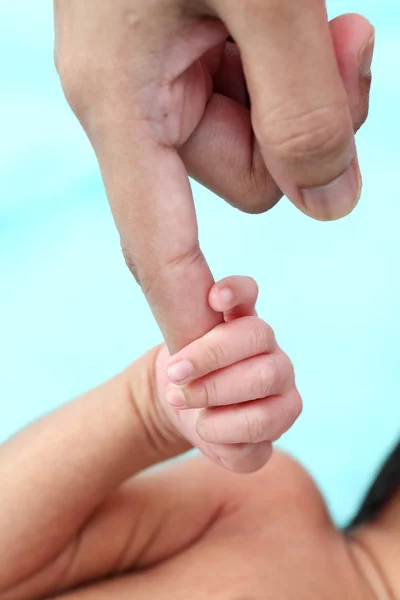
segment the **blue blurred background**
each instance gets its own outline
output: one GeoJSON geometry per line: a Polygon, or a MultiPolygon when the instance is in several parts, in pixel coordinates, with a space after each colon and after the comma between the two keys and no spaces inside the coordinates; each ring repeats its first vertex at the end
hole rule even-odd
{"type": "MultiPolygon", "coordinates": [[[[255,276],[261,287],[259,313],[275,328],[278,340],[294,361],[305,407],[300,423],[280,442],[310,469],[326,496],[337,522],[344,522],[355,509],[374,472],[400,431],[400,377],[398,345],[400,330],[399,226],[400,206],[397,194],[400,129],[400,6],[398,0],[349,0],[328,2],[331,17],[346,11],[361,12],[377,26],[377,42],[374,63],[374,85],[369,123],[357,137],[365,189],[359,207],[348,219],[326,225],[309,220],[284,200],[269,214],[253,217],[236,212],[197,184],[193,185],[198,211],[202,246],[217,278],[234,273],[255,276]],[[221,222],[225,226],[223,245],[220,230],[221,222]]],[[[124,265],[93,152],[64,100],[53,64],[53,27],[51,2],[14,1],[1,3],[0,42],[0,188],[0,442],[29,421],[108,378],[161,339],[141,294],[124,265]]]]}

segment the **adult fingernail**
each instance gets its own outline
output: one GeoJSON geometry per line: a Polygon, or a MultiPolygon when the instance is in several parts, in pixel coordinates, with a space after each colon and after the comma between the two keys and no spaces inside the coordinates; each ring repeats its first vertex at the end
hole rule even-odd
{"type": "Polygon", "coordinates": [[[303,203],[307,213],[314,218],[321,220],[333,220],[341,218],[350,213],[357,204],[360,197],[362,183],[357,161],[353,160],[347,170],[334,181],[325,186],[306,189],[301,190],[303,203]]]}
{"type": "Polygon", "coordinates": [[[193,366],[191,362],[187,360],[182,360],[168,367],[167,372],[169,379],[174,383],[181,383],[187,380],[192,374],[194,370],[193,366]]]}
{"type": "Polygon", "coordinates": [[[174,407],[178,408],[182,408],[185,406],[186,400],[185,402],[185,397],[183,391],[179,388],[171,388],[167,393],[167,401],[174,407]]]}
{"type": "Polygon", "coordinates": [[[359,59],[360,73],[362,77],[367,77],[371,75],[371,68],[373,57],[375,41],[375,35],[373,34],[368,41],[361,51],[359,59]]]}

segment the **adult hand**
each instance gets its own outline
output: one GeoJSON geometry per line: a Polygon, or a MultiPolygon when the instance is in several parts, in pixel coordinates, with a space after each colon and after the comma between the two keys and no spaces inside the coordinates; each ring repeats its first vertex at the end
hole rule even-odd
{"type": "Polygon", "coordinates": [[[353,133],[367,115],[374,28],[360,16],[346,15],[328,24],[323,0],[245,0],[233,3],[228,0],[97,0],[55,0],[56,62],[68,101],[83,125],[97,155],[127,264],[139,281],[172,353],[210,330],[221,318],[208,308],[207,295],[214,281],[198,245],[198,232],[187,171],[236,206],[250,212],[266,211],[278,201],[283,191],[302,211],[318,219],[336,219],[350,212],[358,200],[361,184],[353,133]],[[227,40],[230,33],[237,45],[227,40]]]}

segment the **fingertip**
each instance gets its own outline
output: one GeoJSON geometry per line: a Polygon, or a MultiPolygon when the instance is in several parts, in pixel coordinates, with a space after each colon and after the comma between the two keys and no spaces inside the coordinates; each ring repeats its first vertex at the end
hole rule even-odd
{"type": "Polygon", "coordinates": [[[186,400],[184,394],[182,390],[176,386],[171,386],[167,393],[167,400],[172,407],[178,409],[184,409],[186,404],[186,400]]]}
{"type": "Polygon", "coordinates": [[[218,460],[223,467],[234,472],[244,474],[251,474],[263,468],[270,459],[273,452],[273,448],[271,442],[261,442],[263,443],[244,445],[239,448],[226,446],[226,448],[222,454],[218,453],[218,460]]]}
{"type": "Polygon", "coordinates": [[[167,373],[169,380],[173,383],[177,385],[181,385],[188,382],[193,376],[194,372],[194,367],[192,362],[186,359],[179,358],[177,361],[175,357],[172,357],[169,362],[167,369],[167,373]]]}
{"type": "MultiPolygon", "coordinates": [[[[209,296],[209,304],[212,309],[218,312],[226,312],[231,311],[244,304],[247,308],[255,306],[258,296],[258,286],[256,282],[253,278],[246,276],[230,276],[216,283],[211,290],[209,296]]],[[[253,313],[253,309],[249,312],[253,313]]]]}
{"type": "Polygon", "coordinates": [[[330,32],[335,36],[339,36],[343,42],[347,44],[347,49],[351,49],[357,47],[363,40],[367,40],[374,32],[374,26],[369,19],[364,16],[357,13],[346,13],[333,18],[329,23],[330,32]]]}
{"type": "Polygon", "coordinates": [[[212,289],[209,296],[209,302],[210,306],[214,311],[219,312],[224,312],[229,310],[233,308],[236,304],[235,295],[231,287],[222,284],[222,288],[218,283],[212,289]]]}
{"type": "Polygon", "coordinates": [[[219,291],[219,298],[226,306],[231,307],[235,301],[235,297],[233,292],[230,288],[226,287],[225,287],[219,291]]]}

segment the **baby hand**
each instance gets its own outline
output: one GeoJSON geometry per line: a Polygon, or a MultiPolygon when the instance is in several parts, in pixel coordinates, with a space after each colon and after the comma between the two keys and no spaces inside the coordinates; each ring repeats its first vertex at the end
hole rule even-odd
{"type": "Polygon", "coordinates": [[[170,419],[181,434],[210,458],[226,467],[236,471],[249,472],[262,468],[272,454],[272,443],[291,427],[301,412],[302,402],[296,387],[293,368],[289,358],[277,345],[273,331],[254,311],[259,289],[255,281],[246,277],[229,277],[214,285],[209,296],[211,309],[223,313],[225,322],[168,359],[167,364],[168,383],[163,398],[164,407],[170,419]]]}

